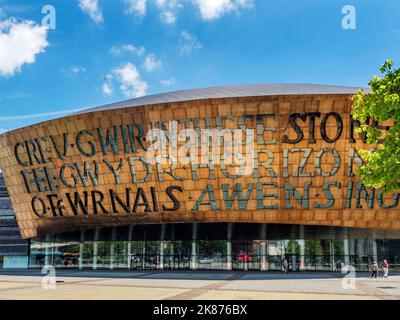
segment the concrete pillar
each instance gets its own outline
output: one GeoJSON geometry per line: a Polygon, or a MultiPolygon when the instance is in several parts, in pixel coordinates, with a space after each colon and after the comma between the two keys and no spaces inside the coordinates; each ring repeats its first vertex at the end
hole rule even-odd
{"type": "Polygon", "coordinates": [[[109,265],[110,270],[113,270],[114,268],[114,245],[115,244],[111,243],[110,248],[110,267],[109,265]]]}
{"type": "Polygon", "coordinates": [[[268,270],[267,257],[267,241],[265,240],[263,240],[260,245],[261,262],[261,266],[260,267],[262,271],[266,271],[268,270]]]}
{"type": "Polygon", "coordinates": [[[198,224],[196,223],[195,222],[192,226],[192,238],[191,257],[191,263],[190,268],[191,270],[195,270],[198,268],[197,259],[197,230],[198,224]]]}
{"type": "Polygon", "coordinates": [[[175,263],[174,248],[174,243],[172,240],[169,244],[170,251],[169,252],[170,264],[171,264],[170,266],[171,270],[174,270],[175,263]]]}
{"type": "Polygon", "coordinates": [[[131,241],[128,241],[127,246],[127,266],[130,271],[132,267],[131,261],[132,263],[132,245],[131,241]]]}
{"type": "Polygon", "coordinates": [[[233,270],[232,269],[232,244],[231,240],[228,240],[227,243],[227,264],[226,269],[229,271],[233,270]]]}
{"type": "Polygon", "coordinates": [[[96,228],[94,233],[93,250],[93,258],[92,256],[93,261],[92,266],[93,264],[93,269],[96,270],[97,268],[97,263],[98,247],[99,229],[100,228],[96,228]]]}
{"type": "Polygon", "coordinates": [[[248,251],[249,251],[247,247],[248,244],[246,242],[246,246],[245,250],[246,249],[242,258],[243,258],[243,269],[244,271],[248,271],[248,259],[247,257],[249,253],[248,251]]]}
{"type": "Polygon", "coordinates": [[[112,229],[111,243],[110,248],[110,268],[111,270],[114,269],[115,263],[115,256],[114,258],[115,251],[115,247],[116,233],[116,229],[114,226],[112,229]]]}
{"type": "Polygon", "coordinates": [[[197,241],[195,240],[192,241],[191,256],[191,264],[190,269],[192,270],[196,270],[198,266],[197,263],[197,241]]]}
{"type": "Polygon", "coordinates": [[[361,263],[361,259],[365,254],[365,240],[363,239],[357,239],[357,255],[359,258],[359,259],[361,263]]]}
{"type": "Polygon", "coordinates": [[[291,251],[291,259],[292,271],[296,271],[297,269],[296,248],[296,246],[292,246],[291,251]]]}
{"type": "Polygon", "coordinates": [[[51,264],[51,246],[50,237],[48,234],[46,237],[45,255],[45,262],[44,262],[46,266],[51,264]]]}
{"type": "Polygon", "coordinates": [[[378,254],[377,245],[377,241],[378,240],[374,239],[372,241],[372,250],[373,260],[376,262],[378,262],[378,254]]]}
{"type": "Polygon", "coordinates": [[[79,270],[81,270],[83,269],[83,265],[84,245],[84,241],[85,231],[83,230],[81,230],[80,235],[79,253],[79,270]]]}
{"type": "Polygon", "coordinates": [[[296,251],[297,239],[298,237],[296,233],[297,230],[296,230],[295,226],[292,226],[291,231],[291,240],[289,241],[293,241],[294,245],[293,245],[289,248],[290,258],[292,269],[290,270],[295,271],[297,270],[297,261],[296,256],[297,252],[296,251]]]}
{"type": "Polygon", "coordinates": [[[343,240],[343,244],[344,258],[344,262],[347,266],[350,262],[350,256],[349,258],[350,252],[350,248],[349,239],[347,238],[343,240]]]}
{"type": "Polygon", "coordinates": [[[130,225],[128,231],[128,235],[127,252],[127,265],[129,270],[131,270],[132,266],[132,241],[133,227],[134,226],[130,225]]]}
{"type": "Polygon", "coordinates": [[[166,225],[164,223],[161,227],[161,233],[160,240],[161,240],[160,244],[159,261],[159,268],[160,270],[164,270],[164,250],[166,243],[164,240],[165,240],[166,229],[166,225]]]}
{"type": "Polygon", "coordinates": [[[232,223],[228,223],[227,232],[227,254],[227,264],[226,268],[229,272],[230,271],[233,269],[232,260],[232,240],[233,225],[232,223]]]}
{"type": "Polygon", "coordinates": [[[160,259],[159,268],[160,270],[164,270],[164,243],[165,245],[164,241],[161,241],[160,244],[160,259]]]}
{"type": "Polygon", "coordinates": [[[291,256],[291,261],[292,269],[290,270],[295,271],[297,270],[297,265],[296,256],[297,255],[293,254],[291,256]]]}
{"type": "Polygon", "coordinates": [[[332,238],[329,242],[330,258],[330,263],[331,271],[335,270],[335,255],[333,242],[332,238]]]}
{"type": "Polygon", "coordinates": [[[262,238],[260,245],[260,256],[261,254],[260,261],[260,268],[263,272],[264,271],[268,270],[267,255],[267,245],[266,236],[267,236],[266,232],[266,228],[267,228],[266,224],[262,224],[261,227],[261,240],[262,238]]]}
{"type": "Polygon", "coordinates": [[[305,245],[304,226],[302,225],[299,230],[299,238],[300,240],[298,242],[300,251],[299,264],[299,269],[300,271],[304,271],[305,269],[305,245]]]}
{"type": "Polygon", "coordinates": [[[362,239],[357,239],[357,267],[356,265],[357,271],[368,271],[368,267],[367,265],[367,270],[364,270],[363,266],[364,266],[363,256],[365,256],[365,244],[366,240],[362,239]]]}
{"type": "Polygon", "coordinates": [[[305,269],[305,240],[302,239],[298,242],[300,250],[299,263],[299,269],[300,271],[304,271],[305,269]]]}
{"type": "Polygon", "coordinates": [[[146,241],[143,241],[142,254],[142,270],[145,270],[146,264],[146,241]]]}

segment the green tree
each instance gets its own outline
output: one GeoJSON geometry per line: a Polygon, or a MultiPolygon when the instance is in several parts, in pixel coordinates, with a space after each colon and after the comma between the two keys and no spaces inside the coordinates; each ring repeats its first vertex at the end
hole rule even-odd
{"type": "Polygon", "coordinates": [[[359,151],[360,155],[365,163],[358,172],[361,178],[363,184],[369,187],[382,188],[384,193],[394,190],[400,190],[400,84],[400,69],[394,69],[392,60],[387,60],[380,69],[381,76],[375,76],[369,83],[370,90],[366,93],[364,90],[360,90],[358,94],[354,96],[353,101],[354,102],[352,115],[353,119],[359,121],[360,125],[356,130],[356,133],[365,134],[367,144],[371,145],[372,149],[359,151]],[[390,126],[385,137],[382,139],[383,133],[377,124],[386,121],[390,122],[390,126]]]}

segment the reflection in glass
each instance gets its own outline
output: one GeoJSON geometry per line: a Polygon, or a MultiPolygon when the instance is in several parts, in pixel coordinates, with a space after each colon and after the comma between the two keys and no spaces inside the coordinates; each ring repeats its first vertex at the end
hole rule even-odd
{"type": "MultiPolygon", "coordinates": [[[[358,271],[367,271],[372,260],[387,259],[394,269],[400,262],[400,255],[394,256],[385,256],[380,247],[371,239],[310,240],[300,239],[296,240],[253,240],[249,241],[237,240],[228,241],[224,240],[168,241],[104,241],[60,242],[32,241],[30,245],[30,268],[40,268],[46,264],[50,264],[60,268],[143,270],[190,270],[195,262],[196,270],[234,270],[249,271],[253,270],[274,271],[282,271],[283,261],[287,259],[289,271],[334,271],[339,272],[347,264],[354,265],[358,271]]],[[[391,246],[390,240],[385,240],[385,246],[391,246]]]]}

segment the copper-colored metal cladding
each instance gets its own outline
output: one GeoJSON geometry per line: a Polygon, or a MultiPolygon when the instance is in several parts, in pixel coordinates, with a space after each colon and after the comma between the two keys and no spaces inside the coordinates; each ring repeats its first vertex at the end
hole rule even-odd
{"type": "Polygon", "coordinates": [[[358,134],[352,134],[350,114],[353,94],[357,92],[357,88],[301,85],[260,85],[256,86],[237,86],[192,90],[139,98],[14,130],[0,136],[0,163],[22,235],[26,238],[52,233],[88,228],[135,224],[201,222],[243,222],[338,226],[400,230],[399,195],[395,194],[384,195],[377,190],[363,188],[354,175],[359,165],[356,151],[366,147],[358,134]],[[184,128],[203,129],[210,123],[212,128],[254,129],[256,168],[247,176],[233,176],[234,168],[215,163],[213,170],[179,162],[169,175],[167,166],[152,165],[146,181],[141,183],[149,169],[137,157],[146,158],[145,148],[151,143],[144,138],[149,129],[162,121],[168,129],[168,121],[178,120],[178,132],[184,128]]]}

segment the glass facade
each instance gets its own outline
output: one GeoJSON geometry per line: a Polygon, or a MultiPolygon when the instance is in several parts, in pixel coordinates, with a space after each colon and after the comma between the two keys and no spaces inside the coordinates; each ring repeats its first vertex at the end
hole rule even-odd
{"type": "Polygon", "coordinates": [[[233,224],[217,223],[215,224],[192,224],[136,226],[89,230],[74,233],[50,236],[31,240],[30,252],[30,268],[41,267],[47,263],[60,268],[95,269],[152,270],[222,270],[261,271],[281,271],[284,257],[288,260],[290,271],[341,271],[341,266],[351,264],[359,271],[368,271],[368,267],[372,260],[379,261],[387,259],[393,269],[400,268],[400,239],[398,233],[356,229],[282,225],[244,224],[233,224]]]}
{"type": "Polygon", "coordinates": [[[29,241],[21,239],[16,219],[9,196],[1,172],[0,173],[0,269],[21,268],[28,268],[28,257],[29,241]]]}

